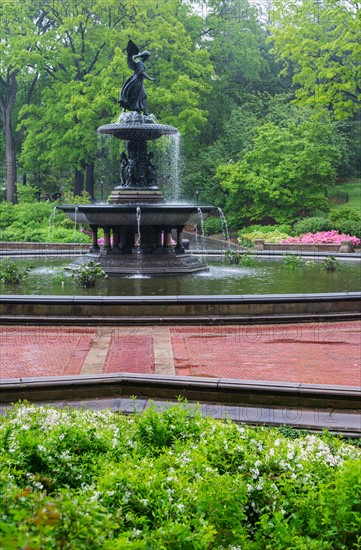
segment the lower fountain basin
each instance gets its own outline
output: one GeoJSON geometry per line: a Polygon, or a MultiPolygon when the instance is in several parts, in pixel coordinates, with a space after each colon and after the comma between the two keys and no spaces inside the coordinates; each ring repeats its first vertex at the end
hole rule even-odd
{"type": "MultiPolygon", "coordinates": [[[[166,204],[147,204],[137,203],[137,207],[141,209],[141,226],[183,226],[188,224],[193,225],[200,223],[200,217],[198,211],[198,207],[201,211],[204,219],[211,215],[219,216],[219,211],[212,206],[204,205],[197,207],[190,205],[166,204]]],[[[102,205],[66,205],[58,206],[71,220],[80,223],[95,225],[103,225],[132,226],[136,225],[136,206],[127,204],[115,205],[106,204],[102,205]]]]}

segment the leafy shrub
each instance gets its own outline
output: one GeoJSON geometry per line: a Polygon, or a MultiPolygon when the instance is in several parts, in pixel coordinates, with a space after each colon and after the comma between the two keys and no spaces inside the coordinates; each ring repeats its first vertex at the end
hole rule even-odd
{"type": "Polygon", "coordinates": [[[0,241],[7,242],[63,242],[74,243],[72,242],[85,243],[90,242],[90,238],[86,234],[79,231],[74,231],[74,224],[61,210],[54,210],[54,204],[46,202],[21,204],[14,205],[4,202],[0,204],[0,241]]]}
{"type": "Polygon", "coordinates": [[[183,404],[159,412],[153,407],[141,414],[130,417],[109,411],[60,409],[19,404],[0,420],[0,490],[3,497],[0,501],[0,535],[4,548],[45,548],[115,550],[124,548],[194,550],[242,548],[256,550],[265,548],[330,549],[346,550],[358,547],[361,529],[361,449],[330,435],[287,434],[287,430],[258,428],[201,417],[200,411],[183,404]]]}
{"type": "Polygon", "coordinates": [[[5,258],[4,260],[0,260],[0,282],[7,284],[20,284],[28,275],[29,268],[19,267],[13,260],[9,258],[5,258]]]}
{"type": "Polygon", "coordinates": [[[332,222],[338,224],[344,221],[356,221],[361,222],[361,214],[354,209],[350,207],[345,206],[341,206],[332,209],[328,215],[328,219],[332,222]]]}
{"type": "Polygon", "coordinates": [[[361,221],[348,220],[344,220],[339,223],[337,223],[337,228],[341,233],[357,237],[359,239],[361,239],[361,221]]]}
{"type": "Polygon", "coordinates": [[[286,233],[291,236],[292,232],[290,224],[263,225],[255,224],[244,228],[239,231],[239,235],[247,234],[253,232],[262,233],[267,235],[272,232],[279,233],[286,233]]]}
{"type": "Polygon", "coordinates": [[[246,243],[250,241],[253,243],[258,239],[261,239],[269,243],[278,243],[290,236],[286,233],[275,230],[276,231],[265,232],[261,231],[243,232],[239,238],[239,243],[242,245],[247,246],[246,243]]]}
{"type": "Polygon", "coordinates": [[[57,227],[55,226],[48,234],[46,242],[73,243],[89,243],[91,239],[87,234],[80,231],[81,230],[74,231],[74,228],[70,229],[63,227],[57,227]]]}
{"type": "Polygon", "coordinates": [[[309,218],[305,218],[299,221],[294,224],[293,229],[295,235],[299,235],[309,233],[317,233],[323,231],[329,231],[334,229],[334,225],[329,220],[325,218],[315,217],[311,217],[309,218]]]}
{"type": "Polygon", "coordinates": [[[220,218],[214,217],[208,217],[204,222],[204,229],[205,235],[211,235],[216,234],[223,233],[223,231],[222,222],[220,218]]]}
{"type": "Polygon", "coordinates": [[[0,203],[0,230],[9,226],[13,223],[16,209],[15,208],[16,205],[4,201],[0,203]]]}
{"type": "Polygon", "coordinates": [[[25,204],[38,202],[36,196],[36,194],[40,191],[38,187],[28,184],[24,185],[22,184],[18,184],[17,187],[17,195],[19,203],[27,203],[25,204]]]}
{"type": "Polygon", "coordinates": [[[70,191],[65,192],[62,198],[63,205],[64,204],[90,204],[91,202],[91,197],[89,193],[84,190],[83,190],[80,195],[75,195],[70,191]]]}
{"type": "Polygon", "coordinates": [[[248,247],[253,246],[255,240],[260,239],[270,243],[277,243],[286,238],[292,234],[290,225],[286,224],[280,224],[276,225],[268,225],[264,226],[260,225],[252,225],[248,227],[244,228],[239,231],[239,243],[243,246],[248,247]]]}

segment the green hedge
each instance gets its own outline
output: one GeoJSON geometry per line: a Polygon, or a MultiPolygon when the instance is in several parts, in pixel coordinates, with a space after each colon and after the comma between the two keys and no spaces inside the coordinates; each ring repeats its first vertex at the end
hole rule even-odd
{"type": "Polygon", "coordinates": [[[3,549],[23,548],[102,549],[175,549],[275,550],[280,549],[314,550],[359,548],[361,528],[361,450],[330,435],[298,435],[291,430],[256,428],[201,417],[199,412],[182,404],[159,413],[153,408],[130,417],[108,411],[73,410],[19,405],[0,421],[0,482],[2,497],[0,504],[0,533],[3,549]]]}
{"type": "Polygon", "coordinates": [[[0,205],[0,241],[9,242],[71,242],[86,243],[90,242],[90,237],[78,230],[74,231],[74,224],[61,210],[55,210],[55,204],[47,202],[39,202],[14,205],[3,201],[0,205]]]}
{"type": "Polygon", "coordinates": [[[296,235],[299,235],[307,233],[317,233],[323,231],[330,231],[335,228],[333,223],[329,220],[325,218],[317,217],[310,217],[301,220],[295,223],[293,227],[293,230],[296,235]]]}

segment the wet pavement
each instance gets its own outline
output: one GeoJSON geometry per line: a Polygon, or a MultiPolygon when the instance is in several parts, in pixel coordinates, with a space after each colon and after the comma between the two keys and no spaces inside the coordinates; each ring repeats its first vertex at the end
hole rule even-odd
{"type": "Polygon", "coordinates": [[[271,381],[348,386],[361,386],[361,321],[345,321],[347,322],[258,325],[228,325],[166,326],[138,327],[108,326],[104,327],[52,326],[0,326],[0,379],[120,373],[150,374],[271,381]]]}

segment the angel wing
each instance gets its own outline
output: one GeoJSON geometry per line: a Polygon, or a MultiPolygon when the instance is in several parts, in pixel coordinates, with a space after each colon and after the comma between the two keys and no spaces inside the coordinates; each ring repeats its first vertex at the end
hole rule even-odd
{"type": "Polygon", "coordinates": [[[126,51],[127,49],[127,63],[130,69],[135,70],[135,67],[136,63],[133,59],[133,56],[138,54],[140,50],[139,49],[132,40],[129,40],[127,46],[126,51]]]}

